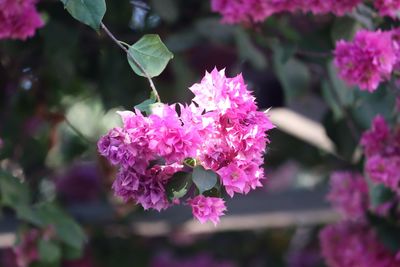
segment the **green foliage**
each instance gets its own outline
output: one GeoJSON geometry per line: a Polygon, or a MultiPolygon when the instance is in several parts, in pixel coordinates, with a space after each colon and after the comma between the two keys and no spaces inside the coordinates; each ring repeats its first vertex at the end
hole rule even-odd
{"type": "Polygon", "coordinates": [[[95,30],[99,30],[103,18],[106,12],[106,5],[105,0],[60,0],[64,5],[65,9],[71,14],[71,16],[83,23],[91,27],[95,30]]]}
{"type": "Polygon", "coordinates": [[[167,196],[169,200],[178,199],[184,197],[190,188],[192,184],[191,176],[190,173],[182,172],[176,172],[171,178],[166,187],[166,190],[167,196]]]}
{"type": "Polygon", "coordinates": [[[169,61],[173,58],[173,55],[164,44],[161,40],[159,36],[155,34],[149,34],[143,36],[140,40],[133,45],[129,47],[129,51],[128,58],[129,63],[134,72],[138,75],[146,77],[146,75],[137,65],[135,61],[141,65],[143,69],[151,78],[160,75],[167,65],[169,61]]]}
{"type": "Polygon", "coordinates": [[[8,173],[4,171],[0,170],[0,205],[4,206],[21,208],[25,208],[30,202],[30,194],[28,186],[23,182],[17,178],[8,173]]]}
{"type": "Polygon", "coordinates": [[[135,106],[135,109],[137,109],[148,114],[152,113],[151,112],[151,104],[153,104],[157,102],[153,99],[148,99],[139,104],[135,106]]]}
{"type": "Polygon", "coordinates": [[[276,39],[271,40],[266,40],[266,44],[273,52],[272,58],[273,62],[273,68],[283,88],[286,102],[288,104],[292,103],[301,96],[305,94],[306,91],[310,89],[311,81],[311,75],[309,70],[306,64],[299,60],[293,57],[293,56],[296,51],[296,46],[292,45],[285,45],[281,43],[276,39]]]}
{"type": "Polygon", "coordinates": [[[377,185],[372,185],[370,189],[370,198],[372,206],[377,207],[378,205],[386,203],[393,200],[395,196],[395,193],[388,188],[386,187],[382,184],[375,184],[377,185]]]}
{"type": "Polygon", "coordinates": [[[212,189],[216,184],[218,180],[218,176],[214,171],[210,170],[206,170],[203,166],[199,165],[195,167],[194,167],[193,171],[192,176],[193,181],[200,193],[201,194],[206,191],[212,189]]]}
{"type": "Polygon", "coordinates": [[[61,259],[61,250],[58,244],[54,241],[42,239],[38,241],[38,247],[39,257],[40,261],[46,264],[54,264],[58,263],[61,259]]]}
{"type": "Polygon", "coordinates": [[[377,233],[379,238],[385,246],[393,252],[397,252],[400,248],[400,225],[397,224],[392,220],[374,215],[370,213],[368,215],[368,219],[373,228],[375,229],[377,233]]]}

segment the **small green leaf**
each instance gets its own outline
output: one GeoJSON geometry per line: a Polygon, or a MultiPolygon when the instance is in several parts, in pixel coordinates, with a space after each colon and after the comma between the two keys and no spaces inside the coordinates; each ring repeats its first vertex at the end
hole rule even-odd
{"type": "Polygon", "coordinates": [[[0,171],[0,204],[6,206],[14,208],[22,206],[26,206],[29,205],[30,199],[30,195],[29,190],[27,185],[19,180],[19,179],[4,171],[0,171]]]}
{"type": "Polygon", "coordinates": [[[186,195],[192,184],[189,173],[183,172],[176,172],[168,183],[166,188],[167,196],[169,200],[177,199],[181,198],[186,195]]]}
{"type": "Polygon", "coordinates": [[[99,28],[106,11],[106,5],[105,0],[61,0],[67,10],[71,15],[73,17],[77,20],[91,27],[97,31],[99,28]]]}
{"type": "Polygon", "coordinates": [[[145,112],[147,115],[151,114],[151,105],[157,102],[155,101],[157,100],[152,99],[148,99],[139,104],[135,106],[135,109],[137,109],[141,111],[141,112],[145,112]]]}
{"type": "Polygon", "coordinates": [[[376,184],[378,185],[373,185],[370,191],[371,204],[375,207],[381,204],[383,204],[393,200],[396,195],[395,193],[388,188],[386,187],[382,184],[376,184]]]}
{"type": "Polygon", "coordinates": [[[41,261],[45,263],[53,263],[58,262],[61,258],[61,250],[59,246],[53,241],[41,239],[38,244],[38,248],[40,261],[41,261]]]}
{"type": "Polygon", "coordinates": [[[216,184],[218,180],[218,176],[217,175],[214,171],[210,170],[206,170],[204,167],[199,165],[200,166],[197,166],[193,169],[192,178],[198,189],[200,194],[201,194],[206,191],[212,189],[216,184]]]}
{"type": "Polygon", "coordinates": [[[163,43],[158,35],[154,34],[147,34],[149,35],[144,35],[141,39],[129,48],[128,60],[131,67],[136,74],[145,77],[147,77],[137,65],[134,60],[141,65],[144,70],[150,77],[154,77],[160,75],[167,65],[169,61],[173,58],[173,55],[163,43]]]}

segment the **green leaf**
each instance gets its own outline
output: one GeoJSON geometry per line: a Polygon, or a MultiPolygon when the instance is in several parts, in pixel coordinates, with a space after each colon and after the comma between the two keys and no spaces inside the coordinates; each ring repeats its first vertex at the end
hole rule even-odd
{"type": "Polygon", "coordinates": [[[370,191],[371,205],[375,207],[381,204],[391,201],[396,195],[395,193],[388,188],[381,184],[377,184],[372,186],[370,191]]]}
{"type": "Polygon", "coordinates": [[[82,249],[78,249],[67,245],[63,245],[62,247],[62,251],[63,259],[70,260],[76,260],[82,258],[83,254],[83,250],[82,249]]]}
{"type": "Polygon", "coordinates": [[[250,37],[243,29],[239,28],[237,28],[235,32],[235,38],[237,45],[238,50],[240,57],[244,60],[248,60],[251,65],[255,68],[260,70],[264,69],[267,65],[266,57],[252,42],[250,37]]]}
{"type": "Polygon", "coordinates": [[[285,62],[288,56],[287,55],[288,51],[286,51],[283,45],[277,41],[273,41],[270,45],[274,52],[273,57],[274,69],[277,76],[282,86],[284,91],[287,104],[296,101],[296,99],[305,93],[310,87],[311,75],[309,70],[307,66],[301,61],[295,58],[291,58],[285,62]]]}
{"type": "Polygon", "coordinates": [[[204,167],[199,165],[200,166],[196,166],[193,170],[192,177],[193,181],[198,189],[200,194],[208,190],[211,190],[216,184],[218,180],[218,176],[217,175],[214,171],[210,170],[206,170],[204,167]]]}
{"type": "Polygon", "coordinates": [[[61,0],[68,12],[77,20],[91,27],[96,30],[96,31],[100,29],[100,25],[105,14],[106,10],[106,5],[105,0],[61,0]]]}
{"type": "Polygon", "coordinates": [[[383,115],[386,119],[390,119],[395,105],[396,97],[395,91],[382,85],[373,93],[357,90],[354,92],[356,96],[357,101],[352,110],[352,114],[357,123],[364,129],[368,129],[371,125],[373,118],[378,114],[383,115]]]}
{"type": "Polygon", "coordinates": [[[41,239],[38,244],[38,248],[40,261],[44,262],[45,263],[54,263],[60,261],[61,257],[61,250],[57,243],[53,241],[41,239]]]}
{"type": "Polygon", "coordinates": [[[378,216],[377,216],[370,213],[367,216],[368,220],[373,227],[376,231],[378,235],[379,238],[385,246],[389,249],[394,252],[397,252],[400,248],[400,226],[398,225],[394,222],[378,216]]]}
{"type": "Polygon", "coordinates": [[[55,205],[51,203],[47,203],[36,207],[36,211],[39,217],[41,218],[43,225],[52,225],[55,229],[57,235],[61,241],[70,246],[77,249],[82,249],[86,238],[85,234],[80,226],[69,216],[63,212],[60,208],[55,205]]]}
{"type": "Polygon", "coordinates": [[[30,201],[30,195],[29,190],[27,185],[19,180],[19,179],[4,171],[0,171],[0,204],[6,206],[13,208],[29,205],[30,201]]]}
{"type": "Polygon", "coordinates": [[[169,61],[173,58],[173,55],[164,44],[161,40],[159,36],[155,34],[149,34],[143,36],[140,40],[130,47],[129,50],[128,60],[131,67],[136,74],[145,77],[147,77],[137,65],[133,59],[142,66],[143,70],[151,77],[155,77],[161,74],[167,65],[169,61]]]}
{"type": "Polygon", "coordinates": [[[355,34],[362,26],[357,21],[350,17],[346,16],[342,17],[340,17],[336,18],[333,24],[331,32],[331,37],[333,42],[335,42],[339,40],[351,40],[355,34]]]}
{"type": "Polygon", "coordinates": [[[151,114],[151,105],[157,102],[156,101],[155,99],[148,99],[139,104],[135,106],[135,109],[137,109],[141,111],[141,112],[145,112],[147,115],[151,114]]]}
{"type": "Polygon", "coordinates": [[[192,181],[189,173],[183,172],[176,172],[166,186],[166,190],[167,196],[169,200],[177,199],[181,198],[186,195],[192,184],[192,181]]]}

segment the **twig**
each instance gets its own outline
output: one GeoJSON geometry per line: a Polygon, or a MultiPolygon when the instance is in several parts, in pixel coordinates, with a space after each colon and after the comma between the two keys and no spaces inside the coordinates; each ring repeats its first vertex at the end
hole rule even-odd
{"type": "Polygon", "coordinates": [[[141,64],[133,57],[129,51],[123,44],[123,42],[119,41],[110,31],[104,24],[105,23],[101,23],[101,27],[112,40],[125,52],[132,61],[144,75],[148,80],[153,93],[157,100],[157,102],[161,102],[161,100],[153,82],[150,76],[145,70],[141,64]]]}

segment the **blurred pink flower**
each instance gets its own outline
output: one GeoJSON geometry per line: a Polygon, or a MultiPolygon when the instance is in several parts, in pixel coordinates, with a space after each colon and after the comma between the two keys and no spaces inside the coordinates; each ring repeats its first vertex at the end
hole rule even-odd
{"type": "Polygon", "coordinates": [[[331,203],[346,219],[350,219],[355,220],[364,218],[364,216],[369,206],[368,186],[366,181],[363,176],[357,173],[345,172],[336,172],[331,175],[330,183],[331,189],[327,197],[327,198],[331,203]]]}
{"type": "Polygon", "coordinates": [[[191,205],[194,217],[198,219],[202,224],[209,220],[215,225],[220,221],[219,217],[223,215],[226,210],[225,202],[221,198],[213,197],[207,197],[200,195],[192,199],[187,202],[191,205]]]}
{"type": "Polygon", "coordinates": [[[24,40],[34,35],[36,30],[44,25],[43,21],[40,16],[36,9],[36,0],[0,0],[0,39],[19,39],[24,40]]]}

